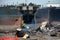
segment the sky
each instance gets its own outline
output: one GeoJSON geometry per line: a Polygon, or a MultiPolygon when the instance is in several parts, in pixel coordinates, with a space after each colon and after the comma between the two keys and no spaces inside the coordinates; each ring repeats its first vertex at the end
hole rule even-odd
{"type": "Polygon", "coordinates": [[[47,1],[54,2],[60,3],[60,0],[0,0],[0,5],[5,5],[9,4],[7,5],[15,4],[13,5],[18,4],[25,3],[29,4],[31,2],[35,4],[39,4],[44,5],[47,3],[49,2],[47,1]]]}

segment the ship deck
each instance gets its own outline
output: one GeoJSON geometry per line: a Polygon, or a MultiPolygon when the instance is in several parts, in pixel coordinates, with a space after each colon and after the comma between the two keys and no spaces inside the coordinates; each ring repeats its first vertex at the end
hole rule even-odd
{"type": "MultiPolygon", "coordinates": [[[[30,37],[28,38],[26,40],[60,40],[60,37],[51,37],[51,36],[47,35],[45,33],[43,34],[39,32],[30,34],[30,37]]],[[[14,26],[13,25],[0,25],[0,27],[2,27],[2,28],[10,30],[9,29],[11,30],[10,28],[13,28],[14,29],[14,26]],[[7,28],[5,28],[6,26],[7,28]],[[8,26],[10,26],[8,27],[8,26]],[[12,26],[12,27],[11,26],[12,26]],[[10,28],[9,27],[10,27],[10,28]]],[[[6,35],[6,33],[0,33],[0,38],[2,35],[6,35]]],[[[22,38],[22,37],[19,37],[19,40],[25,40],[25,39],[22,38]]],[[[11,34],[9,34],[8,36],[11,36],[11,34]]],[[[12,36],[16,33],[14,32],[14,34],[12,36]]],[[[33,25],[32,25],[33,26],[33,25]]],[[[4,36],[3,37],[4,37],[4,36]]]]}

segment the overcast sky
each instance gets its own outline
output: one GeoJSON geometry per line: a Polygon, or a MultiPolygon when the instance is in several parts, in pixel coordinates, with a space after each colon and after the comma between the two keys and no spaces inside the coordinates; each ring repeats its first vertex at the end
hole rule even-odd
{"type": "Polygon", "coordinates": [[[60,3],[60,0],[0,0],[0,6],[1,4],[4,5],[9,4],[10,5],[14,3],[15,4],[25,3],[29,4],[31,2],[35,4],[44,4],[44,6],[47,2],[48,4],[48,1],[53,2],[53,1],[59,3],[60,3]]]}

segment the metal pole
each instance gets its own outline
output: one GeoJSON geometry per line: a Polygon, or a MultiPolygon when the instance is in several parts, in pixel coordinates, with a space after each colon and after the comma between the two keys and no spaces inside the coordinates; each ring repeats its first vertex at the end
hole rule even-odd
{"type": "MultiPolygon", "coordinates": [[[[48,25],[50,22],[50,6],[48,9],[48,25]]],[[[50,1],[47,2],[50,3],[50,1]]]]}
{"type": "Polygon", "coordinates": [[[48,10],[48,22],[49,20],[49,8],[48,10]]]}
{"type": "Polygon", "coordinates": [[[50,22],[50,8],[48,8],[48,25],[50,22]]]}

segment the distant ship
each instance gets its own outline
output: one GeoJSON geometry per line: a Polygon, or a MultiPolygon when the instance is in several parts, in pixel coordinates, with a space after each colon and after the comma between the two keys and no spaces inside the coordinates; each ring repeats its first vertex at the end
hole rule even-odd
{"type": "MultiPolygon", "coordinates": [[[[31,12],[33,15],[36,11],[38,7],[39,8],[40,5],[32,5],[28,4],[30,5],[23,5],[25,6],[21,5],[15,6],[17,5],[13,6],[14,5],[10,6],[6,6],[0,7],[0,25],[13,25],[14,24],[16,19],[18,19],[18,17],[22,15],[27,13],[28,14],[31,12]]],[[[32,4],[32,3],[31,2],[31,4],[32,4]]]]}

